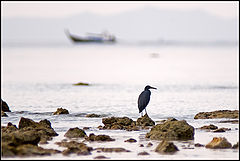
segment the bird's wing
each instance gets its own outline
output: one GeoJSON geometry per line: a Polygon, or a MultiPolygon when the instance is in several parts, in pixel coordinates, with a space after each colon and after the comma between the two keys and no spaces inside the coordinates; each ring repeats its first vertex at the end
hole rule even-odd
{"type": "Polygon", "coordinates": [[[138,102],[138,107],[140,112],[147,106],[150,100],[150,95],[151,95],[150,91],[144,91],[139,95],[138,102]]]}

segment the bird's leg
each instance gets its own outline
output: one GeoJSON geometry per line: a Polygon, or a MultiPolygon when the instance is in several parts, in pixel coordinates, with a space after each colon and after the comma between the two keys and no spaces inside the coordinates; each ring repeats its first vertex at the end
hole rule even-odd
{"type": "Polygon", "coordinates": [[[143,117],[143,112],[141,112],[141,117],[143,117]]]}
{"type": "Polygon", "coordinates": [[[147,112],[145,107],[145,113],[147,116],[147,112]]]}

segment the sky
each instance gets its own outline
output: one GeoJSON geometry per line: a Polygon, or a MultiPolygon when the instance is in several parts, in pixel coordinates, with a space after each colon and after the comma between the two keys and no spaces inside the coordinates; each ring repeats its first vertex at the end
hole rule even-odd
{"type": "Polygon", "coordinates": [[[40,2],[34,1],[20,1],[22,2],[16,1],[1,1],[1,14],[2,18],[25,17],[40,17],[45,18],[56,17],[65,17],[74,15],[80,13],[87,12],[106,15],[107,14],[116,14],[118,13],[136,9],[146,7],[153,7],[162,9],[185,10],[192,10],[196,9],[203,10],[215,15],[226,18],[234,18],[238,17],[239,13],[239,1],[209,1],[205,2],[183,1],[150,1],[118,1],[119,2],[111,1],[82,1],[78,2],[74,1],[39,1],[40,2]]]}

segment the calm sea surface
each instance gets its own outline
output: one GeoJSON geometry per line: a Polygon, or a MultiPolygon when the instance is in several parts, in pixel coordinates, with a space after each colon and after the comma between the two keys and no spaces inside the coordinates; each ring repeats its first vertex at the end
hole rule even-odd
{"type": "MultiPolygon", "coordinates": [[[[218,119],[208,120],[193,120],[194,116],[199,112],[219,110],[235,110],[239,108],[239,48],[235,46],[220,46],[216,47],[198,46],[190,46],[118,45],[99,45],[95,44],[89,45],[75,45],[71,44],[55,46],[2,46],[1,51],[1,98],[8,103],[12,112],[6,114],[10,117],[1,117],[2,125],[6,125],[9,121],[17,125],[21,117],[26,117],[38,121],[45,119],[50,120],[54,129],[59,135],[47,144],[39,146],[46,148],[64,149],[53,143],[64,139],[64,135],[69,128],[78,127],[92,127],[85,133],[106,134],[117,140],[111,143],[92,143],[87,145],[94,147],[123,147],[133,152],[127,153],[103,153],[112,159],[182,159],[197,158],[224,159],[237,159],[240,152],[232,149],[220,150],[211,150],[204,148],[183,149],[184,143],[176,142],[180,150],[177,154],[169,156],[158,154],[153,151],[160,141],[151,141],[155,145],[151,148],[145,147],[141,149],[140,144],[146,144],[150,141],[144,138],[146,131],[129,132],[117,130],[98,130],[97,126],[102,125],[101,118],[85,118],[83,114],[95,113],[104,115],[108,117],[112,116],[121,117],[126,116],[136,120],[139,116],[137,105],[138,96],[147,84],[157,88],[157,90],[152,90],[151,100],[147,108],[148,115],[155,121],[163,120],[169,117],[173,117],[179,120],[185,119],[190,124],[196,128],[206,125],[212,124],[222,127],[227,127],[233,129],[224,133],[214,133],[195,130],[195,140],[189,143],[192,147],[194,143],[208,144],[214,136],[223,136],[233,144],[237,143],[239,135],[238,124],[220,124],[218,119]],[[68,109],[70,114],[57,116],[51,114],[61,107],[68,109]],[[130,144],[123,141],[131,137],[137,139],[137,143],[130,144]],[[73,84],[80,82],[90,83],[90,86],[74,86],[73,84]],[[149,152],[150,156],[140,156],[136,154],[143,151],[149,152]]],[[[89,156],[70,155],[71,159],[92,159],[99,154],[95,153],[89,156]]],[[[69,158],[60,154],[55,156],[43,157],[48,159],[69,158]]]]}

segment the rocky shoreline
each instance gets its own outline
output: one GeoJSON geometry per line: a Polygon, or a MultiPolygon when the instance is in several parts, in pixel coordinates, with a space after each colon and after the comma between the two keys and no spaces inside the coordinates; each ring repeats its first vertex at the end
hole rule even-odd
{"type": "MultiPolygon", "coordinates": [[[[59,142],[55,142],[56,145],[67,148],[61,151],[54,149],[46,149],[39,146],[39,144],[48,144],[48,142],[58,135],[52,127],[50,121],[46,119],[36,122],[29,118],[21,117],[18,126],[14,125],[10,122],[5,126],[1,126],[2,134],[2,157],[22,157],[37,156],[54,155],[60,153],[65,156],[72,154],[81,155],[91,155],[93,151],[100,152],[116,152],[114,153],[123,152],[132,152],[126,147],[98,147],[94,148],[88,145],[92,142],[115,142],[116,140],[110,136],[103,134],[97,135],[92,132],[88,136],[84,130],[88,129],[81,129],[77,127],[71,128],[64,134],[65,139],[59,142]],[[79,137],[82,141],[71,139],[78,139],[79,137]]],[[[199,128],[195,128],[187,123],[186,120],[178,120],[174,118],[168,118],[168,119],[157,123],[151,119],[147,114],[134,121],[133,119],[126,117],[102,117],[102,122],[104,126],[100,125],[99,124],[98,129],[104,132],[104,130],[119,130],[134,131],[149,130],[145,135],[145,139],[155,140],[159,140],[159,143],[153,150],[157,153],[174,155],[180,149],[172,142],[174,141],[194,140],[195,129],[206,130],[212,132],[224,132],[232,129],[226,128],[218,128],[217,126],[210,124],[199,128]]],[[[233,111],[227,110],[218,110],[220,111],[206,112],[201,112],[195,115],[193,119],[205,119],[224,118],[239,119],[238,110],[233,111]]],[[[212,141],[205,145],[199,143],[195,144],[195,147],[201,147],[209,149],[238,149],[238,142],[232,145],[225,137],[213,137],[212,141]]],[[[52,115],[69,114],[68,110],[60,108],[52,115]]],[[[132,145],[138,141],[133,138],[129,138],[124,141],[132,145]]],[[[6,111],[11,112],[9,108],[5,108],[6,104],[2,102],[2,111],[6,111]]],[[[84,115],[89,118],[94,117],[101,117],[101,115],[94,114],[84,115]]],[[[95,159],[111,159],[102,155],[98,155],[95,159]]],[[[146,151],[138,152],[138,155],[150,155],[146,151]]],[[[145,147],[142,143],[139,147],[145,147]]],[[[234,124],[238,123],[235,119],[234,124]]],[[[151,147],[151,141],[148,147],[151,147]]]]}

